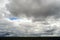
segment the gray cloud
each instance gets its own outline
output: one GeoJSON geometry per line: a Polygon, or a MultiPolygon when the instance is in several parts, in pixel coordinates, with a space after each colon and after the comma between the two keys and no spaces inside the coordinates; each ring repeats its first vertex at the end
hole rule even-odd
{"type": "Polygon", "coordinates": [[[11,12],[11,14],[17,17],[20,17],[24,15],[28,18],[31,17],[35,18],[33,19],[36,20],[42,20],[49,16],[54,16],[56,19],[57,17],[60,18],[59,15],[60,15],[59,10],[60,12],[59,8],[60,10],[60,5],[59,7],[60,3],[59,4],[58,0],[54,1],[56,0],[50,0],[52,1],[46,0],[47,1],[41,0],[27,0],[29,1],[25,0],[26,1],[18,0],[11,0],[11,3],[6,5],[7,9],[11,12]]]}
{"type": "Polygon", "coordinates": [[[12,14],[16,16],[21,16],[19,15],[24,14],[29,17],[33,16],[34,17],[47,16],[49,16],[45,13],[47,10],[48,9],[46,3],[44,7],[43,3],[40,3],[43,1],[39,0],[31,0],[31,3],[30,0],[27,1],[27,0],[25,2],[21,0],[16,1],[18,0],[13,0],[8,6],[7,4],[7,9],[9,9],[9,10],[12,14]],[[22,1],[22,2],[21,3],[21,1],[22,1]],[[29,2],[30,2],[30,3],[29,4],[29,2]],[[45,8],[45,6],[46,6],[46,7],[45,8]]]}
{"type": "MultiPolygon", "coordinates": [[[[15,35],[15,36],[42,36],[45,35],[48,36],[48,35],[55,36],[56,35],[56,36],[60,36],[60,19],[55,19],[55,18],[60,18],[60,13],[59,13],[60,9],[59,10],[60,6],[59,7],[60,3],[59,3],[60,1],[58,2],[58,0],[55,1],[54,0],[50,0],[50,1],[47,0],[47,1],[44,1],[44,0],[26,0],[26,1],[23,1],[23,0],[9,0],[10,1],[10,4],[6,4],[6,7],[4,7],[4,8],[2,7],[2,10],[0,9],[0,14],[1,16],[0,16],[0,33],[2,30],[3,32],[8,32],[9,34],[11,34],[11,35],[7,35],[7,36],[11,36],[12,35],[13,36],[15,35]],[[21,20],[16,20],[16,21],[13,21],[9,19],[9,17],[14,17],[15,16],[15,17],[19,17],[21,20]],[[25,22],[25,21],[28,21],[29,18],[33,20],[29,22],[25,22]],[[23,18],[28,18],[27,20],[23,19],[23,18]],[[5,16],[3,16],[2,14],[5,14],[5,16]],[[23,18],[20,18],[21,16],[23,16],[23,18]],[[8,14],[10,12],[10,15],[8,14]],[[7,9],[5,9],[7,7],[7,9]],[[22,22],[21,20],[23,20],[22,22]],[[35,21],[34,23],[33,21],[35,21]],[[7,12],[7,11],[9,11],[7,12]],[[58,2],[58,3],[57,2],[58,2]],[[9,32],[10,32],[10,33],[9,32]]],[[[6,34],[4,33],[4,34],[6,34]]],[[[0,7],[1,8],[1,7],[0,7]]],[[[3,34],[2,35],[3,35],[3,34]]]]}

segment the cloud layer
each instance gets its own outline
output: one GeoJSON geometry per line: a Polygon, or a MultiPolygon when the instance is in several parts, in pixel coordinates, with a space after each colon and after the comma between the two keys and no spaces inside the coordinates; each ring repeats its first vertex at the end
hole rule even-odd
{"type": "Polygon", "coordinates": [[[58,0],[45,0],[47,1],[41,0],[8,0],[10,1],[6,0],[7,1],[1,0],[0,6],[0,29],[1,31],[0,32],[4,32],[4,34],[0,33],[2,34],[3,37],[3,35],[8,36],[60,36],[60,24],[59,26],[60,20],[60,5],[59,7],[60,3],[59,4],[60,1],[58,0]],[[1,7],[2,4],[4,6],[1,7]],[[15,20],[14,18],[15,16],[16,18],[15,20]],[[10,19],[12,19],[13,17],[13,20],[10,19]],[[7,34],[9,35],[6,35],[7,34]]]}

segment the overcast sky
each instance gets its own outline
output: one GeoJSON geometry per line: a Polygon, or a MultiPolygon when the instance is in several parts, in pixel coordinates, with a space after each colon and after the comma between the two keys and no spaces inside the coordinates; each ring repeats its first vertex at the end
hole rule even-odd
{"type": "Polygon", "coordinates": [[[49,36],[47,35],[56,36],[60,36],[60,1],[58,0],[0,0],[0,28],[1,32],[2,30],[7,32],[11,32],[15,33],[15,35],[21,36],[21,35],[21,34],[25,34],[26,35],[22,35],[22,36],[29,36],[27,35],[32,36],[32,33],[34,36],[34,34],[38,36],[43,36],[44,35],[49,36]]]}

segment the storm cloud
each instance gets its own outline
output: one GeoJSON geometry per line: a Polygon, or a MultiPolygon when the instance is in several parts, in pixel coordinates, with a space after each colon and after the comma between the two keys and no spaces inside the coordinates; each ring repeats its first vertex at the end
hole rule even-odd
{"type": "Polygon", "coordinates": [[[8,4],[6,5],[8,10],[12,13],[10,14],[12,14],[17,17],[19,17],[23,16],[24,18],[24,15],[28,18],[32,17],[38,19],[39,17],[40,20],[45,18],[49,16],[53,16],[58,17],[56,16],[60,15],[59,13],[60,9],[59,11],[60,7],[59,4],[60,6],[59,0],[49,0],[51,1],[47,0],[46,1],[42,0],[22,0],[24,1],[20,0],[11,0],[10,4],[8,4]]]}

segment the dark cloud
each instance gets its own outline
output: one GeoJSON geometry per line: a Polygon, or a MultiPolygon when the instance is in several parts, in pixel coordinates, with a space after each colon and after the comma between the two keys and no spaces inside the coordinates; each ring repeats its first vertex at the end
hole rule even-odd
{"type": "MultiPolygon", "coordinates": [[[[47,11],[48,8],[47,8],[47,6],[45,7],[44,5],[42,5],[43,3],[41,3],[42,1],[41,0],[31,0],[31,1],[30,0],[27,1],[27,0],[24,2],[22,0],[14,0],[11,3],[7,5],[7,9],[14,15],[16,16],[20,16],[21,14],[24,14],[29,17],[33,16],[33,17],[47,16],[48,14],[45,13],[47,11]],[[29,2],[31,2],[29,3],[29,2]],[[22,2],[21,2],[22,1],[22,2]]],[[[45,5],[46,5],[46,4],[45,5]]]]}
{"type": "Polygon", "coordinates": [[[11,12],[11,14],[17,17],[21,17],[21,16],[25,15],[29,18],[30,17],[34,17],[34,20],[43,20],[47,17],[50,16],[54,16],[56,18],[60,18],[59,15],[60,15],[59,10],[60,12],[60,5],[59,7],[60,3],[58,3],[58,0],[57,1],[51,0],[52,1],[45,0],[47,1],[41,0],[11,0],[10,4],[8,4],[6,5],[7,9],[11,12]]]}

